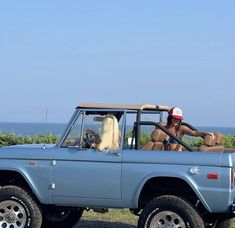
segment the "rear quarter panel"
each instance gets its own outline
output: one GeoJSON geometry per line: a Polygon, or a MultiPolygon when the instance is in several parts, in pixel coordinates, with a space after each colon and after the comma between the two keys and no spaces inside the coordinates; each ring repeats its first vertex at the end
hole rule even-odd
{"type": "Polygon", "coordinates": [[[144,185],[148,180],[154,177],[177,177],[187,182],[202,202],[209,212],[223,212],[228,208],[229,171],[228,167],[221,167],[221,159],[222,153],[181,152],[163,151],[144,151],[127,150],[123,151],[122,166],[122,190],[123,202],[129,206],[134,208],[138,207],[138,202],[139,196],[144,185]],[[219,179],[208,179],[206,175],[210,173],[215,173],[219,175],[219,179]],[[193,175],[188,171],[193,167],[197,167],[199,171],[197,174],[193,175]]]}

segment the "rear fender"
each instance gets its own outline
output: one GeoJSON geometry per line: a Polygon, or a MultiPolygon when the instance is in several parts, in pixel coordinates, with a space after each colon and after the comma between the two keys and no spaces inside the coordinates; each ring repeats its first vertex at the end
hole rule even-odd
{"type": "Polygon", "coordinates": [[[144,189],[145,186],[150,180],[160,178],[175,178],[184,181],[191,189],[202,203],[208,212],[212,212],[211,208],[209,206],[199,191],[198,188],[197,184],[191,179],[187,176],[172,175],[172,173],[160,173],[154,174],[154,173],[149,175],[144,178],[139,186],[139,187],[134,200],[136,205],[139,205],[139,201],[141,194],[144,189]]]}

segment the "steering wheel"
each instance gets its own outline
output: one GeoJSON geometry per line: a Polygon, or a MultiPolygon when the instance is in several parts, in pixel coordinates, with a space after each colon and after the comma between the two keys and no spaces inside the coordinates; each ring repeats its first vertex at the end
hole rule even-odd
{"type": "Polygon", "coordinates": [[[92,144],[99,144],[101,140],[100,141],[100,137],[95,131],[88,129],[86,129],[83,134],[82,148],[92,148],[92,144]]]}

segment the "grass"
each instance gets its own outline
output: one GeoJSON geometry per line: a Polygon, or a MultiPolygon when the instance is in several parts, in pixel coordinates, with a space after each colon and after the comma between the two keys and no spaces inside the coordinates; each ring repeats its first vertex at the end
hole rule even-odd
{"type": "Polygon", "coordinates": [[[117,222],[121,222],[129,224],[137,224],[138,216],[133,215],[128,209],[109,209],[109,212],[104,214],[93,212],[93,210],[86,211],[84,212],[82,217],[85,219],[91,220],[102,221],[117,222]]]}
{"type": "MultiPolygon", "coordinates": [[[[134,215],[127,209],[109,209],[109,212],[104,214],[93,212],[93,210],[87,211],[84,212],[82,218],[86,220],[99,221],[115,222],[119,222],[124,224],[128,224],[137,225],[137,222],[139,217],[134,215]]],[[[235,228],[235,220],[232,227],[233,228],[235,228]]]]}

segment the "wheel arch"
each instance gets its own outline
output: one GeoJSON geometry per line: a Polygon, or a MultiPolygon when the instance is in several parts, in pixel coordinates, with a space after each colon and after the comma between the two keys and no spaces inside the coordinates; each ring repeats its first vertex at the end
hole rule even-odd
{"type": "Polygon", "coordinates": [[[155,176],[157,175],[150,175],[143,180],[138,190],[136,197],[136,203],[138,206],[138,208],[142,208],[144,204],[145,206],[146,201],[152,200],[154,198],[161,195],[169,194],[182,196],[182,197],[187,199],[187,200],[192,202],[192,199],[199,199],[202,204],[202,205],[206,211],[211,212],[211,209],[197,189],[197,187],[196,183],[192,183],[192,181],[187,179],[187,178],[179,176],[161,175],[155,176]],[[146,194],[147,195],[151,196],[146,198],[146,194]]]}
{"type": "Polygon", "coordinates": [[[42,198],[41,196],[34,185],[30,177],[25,173],[20,170],[16,170],[12,169],[13,170],[7,169],[3,169],[1,170],[0,171],[0,186],[14,185],[25,188],[25,189],[29,191],[39,203],[43,203],[42,198]]]}

